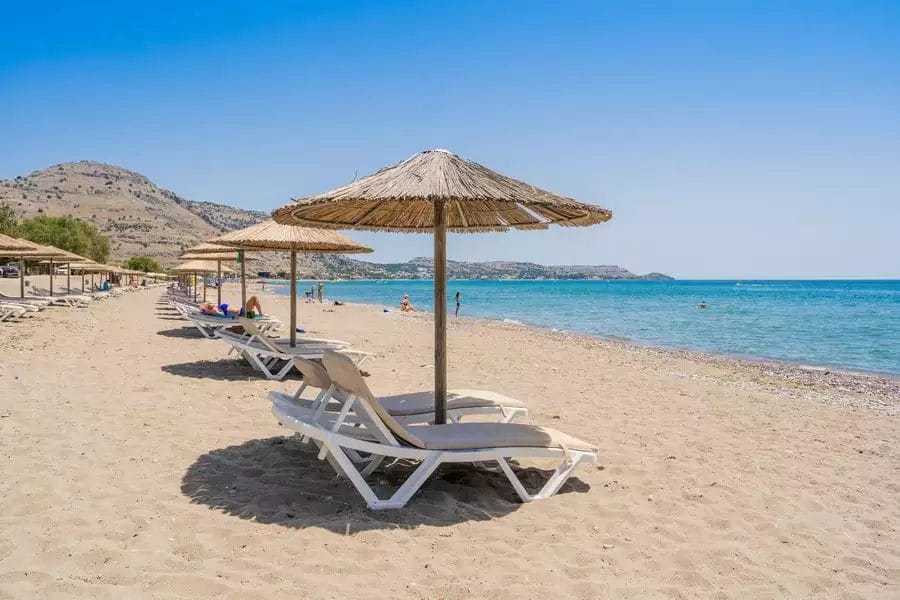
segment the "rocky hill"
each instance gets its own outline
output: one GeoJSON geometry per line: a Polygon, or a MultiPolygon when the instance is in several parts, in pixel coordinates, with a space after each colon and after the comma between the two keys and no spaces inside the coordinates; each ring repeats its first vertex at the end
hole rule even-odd
{"type": "MultiPolygon", "coordinates": [[[[667,280],[672,278],[663,274],[655,273],[639,276],[621,267],[608,265],[568,265],[564,266],[544,265],[527,262],[495,261],[483,262],[463,262],[450,260],[447,265],[448,277],[452,279],[482,280],[487,279],[600,279],[607,280],[626,279],[667,280]]],[[[407,262],[387,264],[368,263],[372,278],[431,279],[433,272],[433,259],[429,257],[419,257],[407,262]]]]}
{"type": "MultiPolygon", "coordinates": [[[[81,161],[61,164],[10,180],[0,180],[0,202],[7,201],[21,218],[41,214],[56,216],[69,215],[92,222],[112,240],[112,256],[109,262],[121,262],[134,255],[150,256],[165,266],[173,266],[184,249],[224,232],[242,228],[270,217],[268,213],[248,210],[207,202],[192,201],[157,186],[143,175],[117,166],[91,161],[81,161]]],[[[545,266],[532,263],[498,261],[483,263],[455,262],[448,263],[448,276],[458,279],[668,279],[664,274],[638,276],[617,266],[545,266]]],[[[336,255],[300,254],[298,258],[298,273],[304,278],[395,278],[426,279],[431,277],[433,270],[431,258],[417,258],[405,263],[379,264],[336,255]]],[[[252,271],[283,272],[289,267],[285,253],[254,253],[249,264],[252,271]]]]}

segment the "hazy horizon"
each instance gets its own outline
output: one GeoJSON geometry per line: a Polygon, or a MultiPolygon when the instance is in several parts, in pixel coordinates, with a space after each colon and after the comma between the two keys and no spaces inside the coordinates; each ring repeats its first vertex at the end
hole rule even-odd
{"type": "MultiPolygon", "coordinates": [[[[273,2],[258,6],[227,2],[136,5],[47,3],[0,8],[10,27],[0,43],[0,179],[13,178],[63,161],[96,160],[127,168],[188,199],[269,211],[299,197],[327,190],[431,147],[444,147],[502,173],[613,211],[612,222],[590,228],[451,236],[447,253],[452,260],[618,265],[638,274],[656,271],[684,279],[900,279],[900,168],[900,7],[892,2],[742,5],[702,2],[673,6],[639,5],[627,2],[419,3],[273,2]]],[[[368,260],[396,263],[432,253],[430,236],[347,232],[376,251],[368,260]]]]}

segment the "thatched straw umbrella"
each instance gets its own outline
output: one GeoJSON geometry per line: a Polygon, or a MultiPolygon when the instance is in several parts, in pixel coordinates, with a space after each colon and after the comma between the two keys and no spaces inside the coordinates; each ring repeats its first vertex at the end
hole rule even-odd
{"type": "Polygon", "coordinates": [[[66,264],[67,276],[67,290],[71,293],[71,285],[70,272],[72,263],[78,264],[88,262],[89,259],[71,252],[49,245],[43,247],[57,253],[57,256],[49,257],[50,279],[50,295],[53,296],[54,289],[53,281],[55,270],[54,263],[66,264]]]}
{"type": "MultiPolygon", "coordinates": [[[[242,258],[236,250],[229,247],[203,242],[187,249],[180,259],[187,260],[199,259],[200,260],[217,260],[218,265],[217,272],[217,305],[222,303],[221,291],[222,275],[221,264],[222,260],[230,261],[234,262],[242,258]]],[[[204,280],[204,301],[205,299],[205,282],[204,280]]],[[[245,300],[246,299],[242,299],[242,307],[245,300]]]]}
{"type": "Polygon", "coordinates": [[[298,251],[321,253],[369,253],[373,250],[333,231],[277,224],[273,221],[265,221],[244,229],[228,233],[212,240],[214,244],[241,249],[242,285],[242,302],[246,303],[246,297],[243,254],[244,250],[257,251],[290,251],[290,347],[296,346],[296,315],[297,311],[296,272],[296,256],[298,251]]]}
{"type": "MultiPolygon", "coordinates": [[[[207,260],[189,260],[171,269],[171,271],[179,273],[193,273],[195,278],[194,300],[197,301],[197,273],[206,273],[217,272],[218,268],[225,272],[234,272],[230,268],[222,266],[213,261],[207,260]]],[[[205,300],[205,286],[204,288],[204,302],[205,300]]]]}
{"type": "MultiPolygon", "coordinates": [[[[25,280],[26,260],[58,259],[65,258],[67,252],[55,248],[34,243],[27,240],[17,239],[18,243],[31,245],[31,250],[17,251],[16,256],[20,261],[20,294],[21,298],[25,299],[25,280]]],[[[53,269],[51,263],[51,294],[52,296],[53,269]]]]}
{"type": "Polygon", "coordinates": [[[285,224],[340,229],[411,232],[434,232],[435,383],[435,414],[437,423],[446,423],[446,232],[489,232],[516,229],[542,229],[551,224],[566,226],[589,226],[607,221],[613,216],[610,211],[549,192],[503,175],[444,150],[427,150],[397,164],[329,192],[297,200],[273,213],[274,221],[285,224]]]}
{"type": "MultiPolygon", "coordinates": [[[[0,233],[0,256],[11,258],[21,257],[24,253],[36,251],[38,245],[26,240],[20,240],[0,233]]],[[[24,298],[24,259],[21,259],[20,266],[21,297],[24,298]]]]}

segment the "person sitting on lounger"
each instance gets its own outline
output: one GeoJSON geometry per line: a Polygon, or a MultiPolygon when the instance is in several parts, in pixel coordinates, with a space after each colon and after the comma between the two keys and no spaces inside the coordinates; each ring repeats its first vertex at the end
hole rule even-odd
{"type": "Polygon", "coordinates": [[[229,308],[227,302],[217,306],[213,303],[209,302],[200,305],[199,309],[202,314],[213,316],[226,316],[230,317],[243,316],[247,316],[253,318],[257,315],[264,316],[260,301],[257,296],[251,295],[247,300],[245,307],[241,309],[233,308],[229,308]]]}

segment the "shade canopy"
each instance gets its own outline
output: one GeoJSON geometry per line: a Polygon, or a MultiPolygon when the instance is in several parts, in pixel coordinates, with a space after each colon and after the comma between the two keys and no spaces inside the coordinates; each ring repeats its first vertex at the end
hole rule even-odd
{"type": "Polygon", "coordinates": [[[250,251],[271,251],[288,250],[329,253],[371,253],[372,249],[356,242],[334,231],[330,230],[279,224],[271,219],[252,226],[225,234],[210,241],[215,245],[250,251]]]}
{"type": "Polygon", "coordinates": [[[88,272],[116,272],[116,268],[111,266],[98,263],[91,261],[85,261],[87,262],[76,263],[71,265],[71,271],[88,272]]]}
{"type": "Polygon", "coordinates": [[[564,197],[503,175],[445,150],[436,149],[422,152],[404,161],[331,191],[298,200],[272,213],[276,222],[284,224],[381,231],[427,232],[433,230],[436,199],[446,202],[446,229],[453,232],[504,231],[510,229],[542,229],[551,224],[570,226],[587,226],[607,221],[613,216],[609,210],[564,197]]]}
{"type": "Polygon", "coordinates": [[[501,174],[445,150],[436,149],[422,152],[404,161],[331,191],[297,200],[273,213],[274,220],[282,224],[341,229],[434,233],[435,423],[446,423],[447,360],[446,242],[447,232],[485,232],[515,229],[543,229],[552,224],[567,226],[587,226],[608,221],[612,216],[611,211],[550,192],[501,174]]]}
{"type": "Polygon", "coordinates": [[[36,249],[38,245],[32,242],[8,236],[4,234],[0,234],[0,251],[23,251],[36,249]]]}
{"type": "MultiPolygon", "coordinates": [[[[214,260],[191,260],[180,264],[172,268],[171,271],[183,273],[206,273],[217,272],[219,267],[214,260]]],[[[233,270],[225,266],[221,266],[222,272],[233,272],[233,270]]]]}
{"type": "MultiPolygon", "coordinates": [[[[283,225],[270,220],[240,230],[228,233],[212,240],[213,243],[247,251],[289,251],[291,255],[290,260],[290,328],[289,343],[292,348],[296,346],[297,297],[296,282],[296,252],[339,253],[369,253],[373,250],[331,230],[317,229],[299,226],[283,225]]],[[[242,302],[246,302],[244,286],[244,264],[242,260],[242,302]]]]}
{"type": "Polygon", "coordinates": [[[183,250],[185,254],[210,254],[234,252],[234,249],[227,246],[206,242],[204,242],[183,250]]]}
{"type": "Polygon", "coordinates": [[[178,258],[181,260],[213,260],[232,261],[232,262],[236,261],[238,257],[237,250],[233,248],[228,248],[226,253],[221,251],[214,253],[198,253],[187,251],[178,258]]]}

